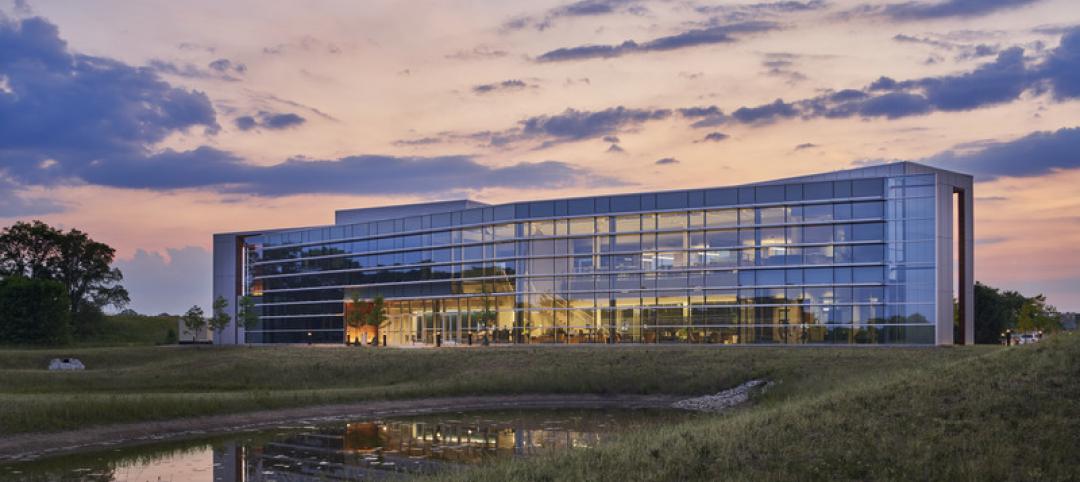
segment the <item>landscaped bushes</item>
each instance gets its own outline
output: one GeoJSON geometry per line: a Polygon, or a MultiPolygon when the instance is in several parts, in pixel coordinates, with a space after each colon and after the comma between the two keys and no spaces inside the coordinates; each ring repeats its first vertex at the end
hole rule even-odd
{"type": "Polygon", "coordinates": [[[66,344],[71,342],[71,327],[68,295],[63,284],[52,280],[32,279],[17,276],[0,280],[0,344],[27,344],[50,345],[66,344]]]}

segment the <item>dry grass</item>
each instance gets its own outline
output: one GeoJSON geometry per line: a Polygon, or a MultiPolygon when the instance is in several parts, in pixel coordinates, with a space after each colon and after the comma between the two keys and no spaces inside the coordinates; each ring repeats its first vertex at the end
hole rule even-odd
{"type": "Polygon", "coordinates": [[[308,347],[157,347],[81,348],[61,350],[0,350],[0,433],[66,430],[99,424],[142,421],[361,400],[463,395],[541,393],[576,393],[693,394],[712,393],[758,377],[782,382],[768,396],[768,403],[777,404],[840,387],[848,387],[926,366],[937,366],[998,351],[996,347],[929,348],[813,348],[630,346],[626,347],[516,347],[414,350],[308,347]],[[49,359],[61,356],[79,357],[90,369],[75,373],[50,373],[43,369],[49,359]]]}

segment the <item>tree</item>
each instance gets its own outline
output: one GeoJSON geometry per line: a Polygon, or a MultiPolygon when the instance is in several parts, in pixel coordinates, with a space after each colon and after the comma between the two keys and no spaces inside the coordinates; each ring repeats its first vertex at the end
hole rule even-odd
{"type": "Polygon", "coordinates": [[[251,330],[255,328],[259,320],[258,313],[254,298],[248,295],[245,295],[240,298],[238,308],[238,322],[247,330],[251,330]]]}
{"type": "Polygon", "coordinates": [[[365,324],[373,326],[377,329],[374,337],[373,344],[378,345],[378,328],[387,320],[387,316],[383,296],[379,293],[373,300],[371,308],[368,312],[364,322],[365,324]]]}
{"type": "Polygon", "coordinates": [[[1060,316],[1057,311],[1053,306],[1046,304],[1045,296],[1041,294],[1034,297],[1026,299],[1019,311],[1017,319],[1017,329],[1022,332],[1030,332],[1037,331],[1052,332],[1060,329],[1060,316]]]}
{"type": "MultiPolygon", "coordinates": [[[[361,299],[358,292],[353,292],[351,296],[350,295],[351,308],[347,313],[346,322],[348,326],[357,330],[366,323],[366,314],[360,309],[361,299]]],[[[350,340],[346,339],[346,343],[349,344],[350,340]]]]}
{"type": "Polygon", "coordinates": [[[225,298],[219,295],[213,302],[212,307],[212,315],[208,321],[208,324],[211,330],[216,334],[222,331],[228,326],[231,321],[231,316],[227,313],[228,302],[225,298]]]}
{"type": "Polygon", "coordinates": [[[85,335],[94,331],[100,323],[102,307],[110,306],[121,308],[131,302],[128,293],[120,283],[123,278],[122,273],[111,265],[115,257],[115,250],[106,244],[93,241],[87,234],[75,229],[64,232],[39,221],[19,222],[0,231],[0,278],[20,276],[32,279],[47,279],[59,282],[64,286],[76,335],[85,335]]]}
{"type": "Polygon", "coordinates": [[[57,345],[68,344],[71,340],[71,332],[69,320],[69,306],[64,287],[61,283],[46,279],[30,279],[17,276],[0,280],[0,344],[24,344],[57,345]]]}
{"type": "Polygon", "coordinates": [[[1000,343],[1002,332],[1016,327],[1018,314],[1025,301],[1025,297],[1016,291],[1003,291],[978,282],[975,284],[974,297],[975,343],[991,344],[1000,343]]]}
{"type": "Polygon", "coordinates": [[[205,327],[207,323],[204,313],[201,307],[194,305],[183,315],[182,319],[186,329],[192,333],[192,342],[196,342],[198,331],[205,327]]]}

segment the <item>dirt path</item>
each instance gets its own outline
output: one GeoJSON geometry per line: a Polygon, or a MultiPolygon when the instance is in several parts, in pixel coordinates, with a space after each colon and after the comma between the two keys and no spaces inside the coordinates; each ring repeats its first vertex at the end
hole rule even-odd
{"type": "Polygon", "coordinates": [[[380,418],[446,412],[512,409],[538,409],[667,408],[683,397],[662,395],[518,395],[514,396],[453,397],[405,400],[371,401],[353,404],[326,405],[160,421],[110,425],[63,432],[15,434],[0,437],[0,463],[11,462],[70,453],[173,440],[198,438],[233,431],[270,428],[284,423],[291,425],[346,419],[380,418]]]}

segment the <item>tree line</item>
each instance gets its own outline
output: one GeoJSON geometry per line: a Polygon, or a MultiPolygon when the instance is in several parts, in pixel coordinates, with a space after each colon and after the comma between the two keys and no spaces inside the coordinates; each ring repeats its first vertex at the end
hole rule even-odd
{"type": "Polygon", "coordinates": [[[1048,304],[1044,295],[1040,294],[1032,297],[1027,297],[1016,291],[997,289],[976,281],[974,299],[975,342],[982,344],[999,343],[1007,329],[1016,332],[1032,332],[1036,331],[1053,332],[1061,329],[1061,316],[1054,306],[1048,304]]]}
{"type": "Polygon", "coordinates": [[[102,329],[105,307],[122,308],[130,302],[128,292],[121,284],[123,276],[120,270],[111,266],[115,256],[115,250],[106,244],[93,240],[85,233],[76,229],[64,231],[38,221],[17,223],[0,231],[0,344],[24,344],[57,345],[69,343],[75,338],[94,335],[102,329]]]}

